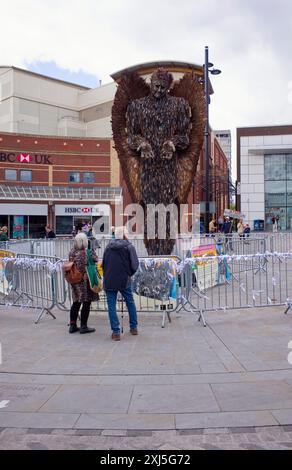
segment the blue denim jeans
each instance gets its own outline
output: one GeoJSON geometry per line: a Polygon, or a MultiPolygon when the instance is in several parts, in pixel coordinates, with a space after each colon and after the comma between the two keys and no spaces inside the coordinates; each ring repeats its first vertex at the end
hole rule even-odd
{"type": "MultiPolygon", "coordinates": [[[[117,297],[118,291],[110,290],[106,290],[109,318],[111,326],[112,331],[115,333],[120,333],[120,325],[119,320],[117,314],[116,307],[117,297]]],[[[138,324],[137,321],[137,313],[132,291],[131,286],[126,288],[121,290],[120,291],[125,301],[128,311],[129,315],[129,319],[130,329],[136,329],[138,324]]]]}

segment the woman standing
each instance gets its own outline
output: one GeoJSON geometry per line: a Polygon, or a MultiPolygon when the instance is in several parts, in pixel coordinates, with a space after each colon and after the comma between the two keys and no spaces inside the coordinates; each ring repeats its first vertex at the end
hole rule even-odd
{"type": "Polygon", "coordinates": [[[240,219],[237,225],[237,232],[240,238],[242,238],[244,235],[244,227],[245,229],[243,222],[243,221],[244,220],[240,219]]]}
{"type": "MultiPolygon", "coordinates": [[[[75,238],[74,245],[69,254],[69,261],[73,261],[76,267],[83,275],[81,280],[78,284],[71,284],[72,290],[73,303],[70,312],[70,322],[69,333],[74,333],[78,331],[82,334],[87,333],[91,333],[96,330],[87,326],[87,323],[90,311],[91,302],[99,300],[99,295],[91,290],[86,270],[87,264],[87,258],[86,251],[88,247],[88,239],[85,233],[78,233],[75,238]],[[82,303],[81,316],[81,325],[79,329],[77,326],[77,317],[82,303]]],[[[92,249],[91,253],[93,260],[97,263],[98,259],[94,251],[92,249]]]]}

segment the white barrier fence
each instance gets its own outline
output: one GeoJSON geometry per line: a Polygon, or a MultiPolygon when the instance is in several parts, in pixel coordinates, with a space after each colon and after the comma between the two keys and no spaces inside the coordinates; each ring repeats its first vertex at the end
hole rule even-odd
{"type": "MultiPolygon", "coordinates": [[[[166,317],[171,320],[170,313],[182,311],[189,312],[197,316],[206,325],[204,316],[206,312],[259,307],[284,306],[287,314],[292,304],[292,253],[268,253],[262,254],[250,255],[226,255],[180,259],[171,257],[144,258],[140,259],[140,278],[136,288],[135,300],[138,312],[160,312],[162,316],[162,326],[164,326],[166,317]]],[[[28,254],[18,254],[16,258],[5,258],[1,259],[2,269],[0,279],[0,303],[8,308],[12,305],[25,309],[30,307],[39,309],[36,324],[45,312],[54,318],[53,308],[69,311],[71,304],[71,288],[65,281],[61,267],[63,261],[54,257],[47,257],[28,254]]],[[[100,301],[93,305],[93,310],[107,310],[105,293],[101,293],[100,301]]],[[[119,299],[120,311],[124,309],[123,301],[119,299]]]]}
{"type": "MultiPolygon", "coordinates": [[[[212,236],[201,235],[197,237],[191,236],[187,236],[178,238],[174,248],[172,254],[181,258],[184,258],[189,250],[204,245],[223,243],[225,253],[238,255],[270,252],[273,253],[285,253],[292,252],[292,233],[276,233],[252,232],[249,236],[241,237],[236,233],[228,235],[217,233],[212,236]]],[[[55,239],[23,240],[17,241],[12,240],[5,242],[0,242],[0,250],[10,250],[16,253],[25,253],[43,256],[51,256],[67,260],[69,252],[73,245],[73,239],[60,239],[55,239]]],[[[91,240],[92,246],[96,251],[99,258],[102,258],[106,245],[113,239],[105,237],[91,240]]],[[[142,237],[135,236],[130,239],[131,243],[135,246],[138,256],[143,257],[148,256],[142,237]]]]}

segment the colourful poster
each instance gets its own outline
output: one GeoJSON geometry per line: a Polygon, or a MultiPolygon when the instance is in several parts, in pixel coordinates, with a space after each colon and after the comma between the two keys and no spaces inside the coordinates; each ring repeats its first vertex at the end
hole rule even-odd
{"type": "Polygon", "coordinates": [[[192,249],[192,256],[195,260],[193,267],[195,271],[196,278],[197,284],[198,289],[203,291],[218,284],[218,261],[216,245],[211,245],[202,245],[198,247],[192,249]],[[212,257],[212,259],[206,259],[206,262],[202,259],[196,262],[195,258],[203,258],[206,257],[212,257]]]}
{"type": "Polygon", "coordinates": [[[12,237],[15,238],[24,238],[24,216],[13,216],[13,233],[12,237]]]}

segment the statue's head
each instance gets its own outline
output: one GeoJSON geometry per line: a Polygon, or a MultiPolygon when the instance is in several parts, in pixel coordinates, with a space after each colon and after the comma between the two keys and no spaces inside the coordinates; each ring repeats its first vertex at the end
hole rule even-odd
{"type": "Polygon", "coordinates": [[[168,91],[169,90],[173,80],[173,77],[171,73],[169,73],[166,69],[160,68],[159,68],[152,74],[151,81],[151,94],[154,98],[159,99],[165,96],[168,91]]]}

